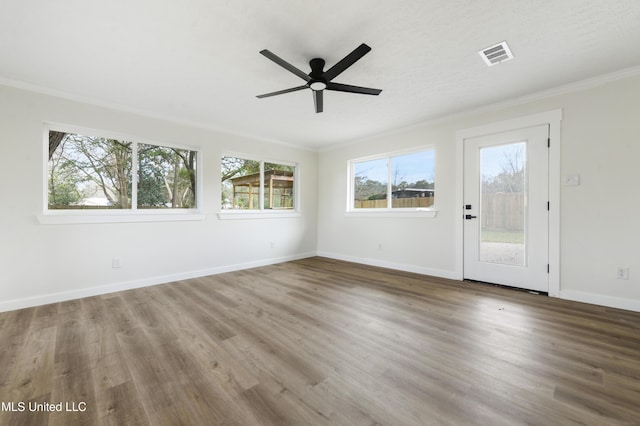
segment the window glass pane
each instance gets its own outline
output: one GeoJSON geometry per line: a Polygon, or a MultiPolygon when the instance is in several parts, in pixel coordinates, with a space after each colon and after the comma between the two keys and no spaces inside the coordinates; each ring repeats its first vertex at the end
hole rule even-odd
{"type": "Polygon", "coordinates": [[[264,209],[292,209],[294,206],[294,167],[292,166],[270,163],[264,163],[264,209]]]}
{"type": "Polygon", "coordinates": [[[481,262],[497,263],[516,266],[526,266],[526,200],[527,196],[526,177],[526,142],[510,144],[481,148],[480,154],[482,183],[481,188],[481,196],[480,219],[481,223],[480,236],[479,258],[481,262]]]}
{"type": "Polygon", "coordinates": [[[259,210],[260,172],[260,162],[256,161],[233,157],[222,157],[222,209],[259,210]]]}
{"type": "Polygon", "coordinates": [[[434,204],[434,150],[425,151],[392,157],[391,161],[392,175],[391,173],[392,185],[392,208],[420,208],[429,207],[434,204]]]}
{"type": "Polygon", "coordinates": [[[145,144],[138,144],[138,182],[137,205],[139,209],[152,208],[196,208],[196,168],[197,152],[188,150],[145,144]]]}
{"type": "Polygon", "coordinates": [[[387,208],[388,162],[387,158],[373,160],[354,163],[354,180],[353,184],[354,204],[354,208],[387,208]]]}
{"type": "Polygon", "coordinates": [[[132,142],[78,134],[49,131],[48,189],[48,209],[127,209],[131,207],[131,194],[132,142]]]}

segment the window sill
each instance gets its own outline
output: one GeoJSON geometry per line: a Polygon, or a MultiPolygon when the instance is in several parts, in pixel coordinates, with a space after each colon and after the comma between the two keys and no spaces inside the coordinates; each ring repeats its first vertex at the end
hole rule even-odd
{"type": "Polygon", "coordinates": [[[301,213],[297,211],[264,211],[266,210],[261,211],[255,210],[251,211],[243,210],[228,210],[219,212],[218,216],[220,220],[264,219],[283,218],[294,218],[301,217],[301,213]]]}
{"type": "Polygon", "coordinates": [[[425,218],[435,218],[438,211],[437,209],[424,209],[402,210],[398,211],[389,209],[360,209],[358,210],[353,210],[345,212],[345,216],[351,218],[425,218]]]}
{"type": "Polygon", "coordinates": [[[163,222],[192,221],[200,221],[205,220],[206,215],[193,211],[174,211],[170,212],[162,211],[126,212],[97,212],[83,211],[81,215],[79,212],[59,211],[50,212],[37,216],[39,223],[44,225],[67,224],[90,224],[113,223],[163,222]]]}

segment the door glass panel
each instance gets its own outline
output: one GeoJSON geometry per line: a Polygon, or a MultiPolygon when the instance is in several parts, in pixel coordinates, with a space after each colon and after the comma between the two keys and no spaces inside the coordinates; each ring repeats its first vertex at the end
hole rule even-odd
{"type": "Polygon", "coordinates": [[[526,226],[527,222],[526,213],[527,188],[526,175],[526,142],[519,142],[509,144],[480,148],[480,171],[481,177],[480,218],[479,261],[517,266],[526,266],[526,226]]]}

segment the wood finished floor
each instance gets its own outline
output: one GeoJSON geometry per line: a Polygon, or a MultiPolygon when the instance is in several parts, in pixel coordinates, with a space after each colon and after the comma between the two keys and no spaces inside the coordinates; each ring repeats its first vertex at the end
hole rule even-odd
{"type": "Polygon", "coordinates": [[[0,401],[4,403],[0,424],[51,425],[177,425],[261,425],[519,425],[640,425],[640,313],[597,307],[478,284],[461,283],[320,258],[310,259],[9,312],[0,314],[0,401]],[[40,403],[87,403],[85,412],[29,412],[29,404],[40,403]],[[25,412],[8,412],[10,403],[25,402],[25,412]]]}

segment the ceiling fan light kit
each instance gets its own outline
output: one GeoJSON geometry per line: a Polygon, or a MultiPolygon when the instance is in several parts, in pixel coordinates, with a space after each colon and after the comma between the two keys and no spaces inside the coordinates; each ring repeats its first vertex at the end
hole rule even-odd
{"type": "Polygon", "coordinates": [[[383,90],[331,82],[331,81],[356,62],[372,49],[369,46],[363,43],[325,72],[324,70],[325,62],[322,58],[312,58],[309,63],[312,72],[307,74],[266,49],[260,51],[261,54],[292,73],[305,80],[306,84],[300,86],[256,96],[259,98],[264,98],[306,89],[311,89],[313,93],[315,110],[317,114],[323,111],[323,96],[324,90],[373,95],[379,95],[383,90]]]}
{"type": "Polygon", "coordinates": [[[314,81],[309,84],[309,88],[310,88],[315,91],[320,91],[326,89],[327,85],[325,82],[321,81],[314,81]]]}

